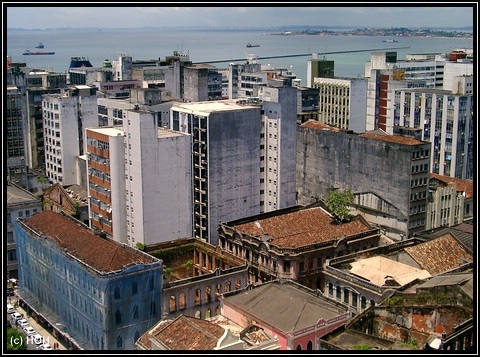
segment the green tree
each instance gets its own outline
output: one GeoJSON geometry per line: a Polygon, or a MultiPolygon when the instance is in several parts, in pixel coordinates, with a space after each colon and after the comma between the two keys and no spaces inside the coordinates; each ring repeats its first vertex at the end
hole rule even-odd
{"type": "Polygon", "coordinates": [[[350,216],[349,214],[349,210],[354,200],[355,196],[353,192],[349,189],[344,190],[334,190],[330,191],[328,195],[326,200],[326,204],[329,209],[336,219],[342,222],[348,221],[350,216]]]}
{"type": "Polygon", "coordinates": [[[146,247],[146,245],[140,242],[138,242],[135,244],[135,248],[139,250],[144,251],[146,247]]]}
{"type": "Polygon", "coordinates": [[[26,337],[25,335],[18,330],[13,328],[8,328],[7,331],[7,350],[12,350],[10,351],[17,350],[15,351],[23,350],[27,350],[26,337]]]}

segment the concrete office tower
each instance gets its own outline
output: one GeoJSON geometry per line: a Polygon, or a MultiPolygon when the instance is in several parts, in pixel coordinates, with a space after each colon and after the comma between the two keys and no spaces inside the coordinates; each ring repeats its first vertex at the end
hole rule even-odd
{"type": "Polygon", "coordinates": [[[218,241],[218,231],[219,222],[232,220],[246,216],[260,213],[263,208],[260,202],[261,191],[264,187],[261,170],[261,149],[262,142],[261,135],[262,127],[260,106],[238,104],[230,100],[175,104],[171,111],[171,128],[192,135],[192,155],[190,164],[192,168],[192,182],[184,187],[193,187],[193,203],[194,233],[195,237],[205,240],[211,244],[216,245],[218,241]]]}
{"type": "Polygon", "coordinates": [[[367,95],[367,79],[343,78],[324,78],[314,77],[312,88],[319,88],[319,98],[318,121],[336,127],[347,130],[353,130],[354,132],[361,133],[366,131],[367,95]]]}
{"type": "Polygon", "coordinates": [[[317,54],[312,54],[312,58],[307,62],[307,82],[306,86],[312,88],[314,83],[314,79],[318,77],[325,78],[334,78],[334,60],[326,60],[325,58],[319,59],[317,54]]]}
{"type": "MultiPolygon", "coordinates": [[[[473,94],[454,93],[450,91],[431,89],[400,89],[394,91],[393,115],[389,119],[393,124],[393,132],[398,133],[407,133],[411,131],[420,130],[420,139],[431,142],[431,155],[430,160],[431,172],[460,179],[473,179],[473,146],[474,142],[473,129],[473,94]]],[[[464,84],[467,77],[458,77],[460,87],[468,87],[464,84]]],[[[472,77],[468,77],[471,81],[472,77]]]]}
{"type": "Polygon", "coordinates": [[[125,181],[126,215],[127,245],[134,246],[137,242],[148,245],[192,236],[192,167],[191,157],[192,137],[187,134],[173,131],[158,127],[155,113],[144,110],[126,110],[123,124],[123,130],[125,134],[125,170],[121,173],[125,181]]]}
{"type": "Polygon", "coordinates": [[[325,200],[330,191],[336,189],[351,189],[356,196],[354,204],[355,208],[354,214],[361,214],[368,221],[382,226],[390,237],[399,239],[408,238],[414,233],[425,229],[425,217],[429,178],[430,143],[417,140],[413,138],[395,135],[390,135],[378,130],[361,134],[352,134],[312,120],[301,125],[298,130],[297,161],[297,188],[299,195],[298,204],[307,205],[321,199],[325,200]]]}
{"type": "Polygon", "coordinates": [[[129,54],[121,53],[116,61],[115,60],[111,62],[112,66],[111,68],[113,73],[113,80],[116,81],[128,80],[132,80],[133,66],[132,62],[132,58],[129,54]]]}
{"type": "Polygon", "coordinates": [[[97,231],[105,232],[106,236],[118,242],[127,243],[126,214],[126,202],[130,199],[126,195],[125,186],[126,182],[124,178],[125,166],[124,132],[122,127],[104,127],[102,128],[87,128],[85,131],[87,160],[89,209],[90,227],[97,231]]]}
{"type": "Polygon", "coordinates": [[[23,95],[17,87],[13,86],[7,86],[6,97],[6,109],[4,122],[6,130],[6,145],[4,146],[6,153],[6,164],[7,176],[14,181],[19,181],[23,178],[26,179],[27,171],[26,151],[27,141],[27,127],[26,118],[23,114],[24,104],[23,95]]]}
{"type": "Polygon", "coordinates": [[[263,212],[267,212],[292,206],[296,204],[296,135],[297,127],[296,122],[297,110],[297,89],[292,87],[273,88],[273,87],[259,87],[259,98],[262,104],[262,129],[261,154],[264,159],[260,163],[260,169],[263,173],[265,186],[261,199],[264,204],[263,212]]]}
{"type": "Polygon", "coordinates": [[[43,119],[45,146],[45,155],[46,161],[45,168],[47,177],[52,181],[64,185],[79,184],[80,180],[79,163],[77,157],[84,154],[84,128],[98,126],[96,87],[78,85],[64,89],[60,94],[52,94],[44,95],[42,104],[43,110],[43,119]]]}
{"type": "Polygon", "coordinates": [[[202,64],[192,65],[185,68],[184,73],[185,78],[184,81],[184,90],[183,99],[186,101],[192,102],[212,100],[218,100],[222,99],[222,76],[214,66],[202,64]]]}

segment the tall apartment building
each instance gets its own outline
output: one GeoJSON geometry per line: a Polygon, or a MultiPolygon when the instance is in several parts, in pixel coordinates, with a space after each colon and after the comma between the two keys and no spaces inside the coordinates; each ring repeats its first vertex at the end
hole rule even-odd
{"type": "Polygon", "coordinates": [[[14,226],[19,254],[19,286],[17,294],[37,315],[56,330],[63,331],[76,349],[91,350],[132,350],[137,339],[161,318],[163,275],[162,261],[141,251],[110,240],[100,238],[80,222],[67,215],[45,210],[23,220],[18,220],[14,226]]]}
{"type": "Polygon", "coordinates": [[[184,88],[183,99],[186,101],[192,102],[212,100],[218,100],[222,99],[222,75],[213,65],[200,64],[192,65],[186,67],[184,71],[184,88]]]}
{"type": "MultiPolygon", "coordinates": [[[[474,116],[473,95],[462,92],[456,92],[434,89],[399,89],[393,91],[393,108],[392,115],[388,119],[389,125],[394,133],[406,133],[420,129],[420,139],[431,142],[431,160],[430,165],[432,173],[463,179],[473,179],[473,163],[474,125],[473,120],[474,116]]],[[[459,87],[463,88],[472,87],[465,85],[466,81],[473,83],[473,77],[458,76],[459,87]]]]}
{"type": "Polygon", "coordinates": [[[43,121],[45,145],[45,168],[47,177],[53,182],[57,182],[63,185],[77,184],[81,182],[78,156],[84,155],[84,128],[98,126],[97,103],[96,88],[94,87],[80,85],[63,89],[61,93],[44,95],[42,103],[43,113],[43,121]]]}
{"type": "Polygon", "coordinates": [[[312,87],[319,89],[319,97],[318,120],[319,122],[347,130],[352,130],[358,133],[365,132],[366,128],[367,98],[367,79],[343,78],[338,77],[334,78],[314,77],[312,87]]]}
{"type": "Polygon", "coordinates": [[[5,221],[6,230],[6,245],[4,245],[6,253],[6,260],[4,254],[4,262],[6,261],[5,269],[8,278],[18,278],[18,261],[17,246],[14,228],[15,221],[19,218],[26,218],[38,212],[42,211],[42,203],[40,199],[28,191],[10,181],[7,181],[5,198],[6,200],[6,209],[7,209],[5,221]]]}
{"type": "Polygon", "coordinates": [[[124,153],[124,171],[115,173],[116,177],[125,181],[126,218],[127,244],[133,246],[138,242],[148,245],[192,236],[192,164],[191,157],[192,137],[187,134],[158,127],[155,113],[140,109],[127,111],[123,124],[123,130],[125,134],[124,153]]]}
{"type": "Polygon", "coordinates": [[[392,238],[400,239],[409,237],[415,232],[424,229],[429,178],[430,143],[420,141],[413,138],[387,134],[378,130],[357,135],[310,120],[299,127],[297,143],[297,190],[299,194],[298,204],[307,205],[318,200],[324,200],[330,191],[336,189],[349,189],[355,193],[354,214],[362,214],[367,221],[383,227],[392,238]]]}
{"type": "Polygon", "coordinates": [[[14,180],[19,180],[21,176],[25,177],[27,166],[26,156],[27,134],[27,127],[26,118],[23,114],[23,98],[22,94],[18,88],[14,86],[7,86],[6,95],[5,127],[6,131],[6,145],[4,146],[6,153],[5,163],[8,177],[14,180]]]}
{"type": "Polygon", "coordinates": [[[43,115],[42,102],[42,95],[52,93],[59,93],[61,88],[65,87],[67,79],[65,74],[34,70],[23,64],[13,64],[8,68],[7,77],[8,84],[16,87],[18,91],[22,96],[20,107],[16,101],[15,107],[21,110],[21,114],[23,123],[25,143],[25,166],[41,171],[45,169],[45,152],[42,113],[43,115]]]}
{"type": "Polygon", "coordinates": [[[295,171],[296,89],[291,87],[277,88],[266,88],[258,94],[260,99],[250,100],[227,100],[207,102],[175,104],[172,108],[171,128],[191,134],[193,141],[192,158],[193,176],[192,174],[194,225],[195,237],[206,240],[213,245],[218,244],[218,223],[290,206],[295,203],[295,171]]]}
{"type": "Polygon", "coordinates": [[[127,243],[126,216],[126,203],[128,198],[125,193],[125,181],[123,174],[125,169],[124,146],[124,133],[121,127],[103,127],[101,128],[86,128],[85,132],[86,140],[87,168],[88,182],[88,200],[90,227],[98,231],[104,232],[106,236],[122,243],[127,243]]]}

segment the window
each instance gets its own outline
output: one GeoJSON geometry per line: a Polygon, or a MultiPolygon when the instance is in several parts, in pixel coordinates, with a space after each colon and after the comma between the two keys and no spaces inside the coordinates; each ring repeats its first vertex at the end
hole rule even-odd
{"type": "Polygon", "coordinates": [[[118,336],[117,339],[117,349],[118,349],[122,348],[123,344],[123,340],[121,336],[118,336]]]}
{"type": "Polygon", "coordinates": [[[117,285],[114,290],[114,297],[115,299],[119,299],[120,297],[120,289],[117,285]]]}
{"type": "Polygon", "coordinates": [[[336,288],[336,298],[339,299],[341,298],[341,290],[340,286],[337,285],[336,288]]]}
{"type": "Polygon", "coordinates": [[[137,282],[135,280],[132,284],[132,295],[133,295],[137,294],[138,288],[137,282]]]}
{"type": "Polygon", "coordinates": [[[138,306],[136,305],[134,305],[133,310],[133,319],[137,319],[138,317],[138,306]]]}
{"type": "Polygon", "coordinates": [[[121,324],[122,320],[121,313],[118,309],[115,314],[115,320],[116,324],[121,324]]]}

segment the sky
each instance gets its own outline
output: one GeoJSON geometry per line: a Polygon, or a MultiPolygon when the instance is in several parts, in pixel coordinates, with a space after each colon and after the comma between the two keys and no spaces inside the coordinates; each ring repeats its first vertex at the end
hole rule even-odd
{"type": "MultiPolygon", "coordinates": [[[[231,27],[246,28],[276,27],[290,25],[330,26],[379,27],[458,27],[473,26],[473,20],[477,13],[476,3],[461,3],[460,5],[440,3],[442,5],[425,3],[421,6],[409,7],[400,2],[374,3],[368,6],[358,6],[358,2],[344,3],[328,3],[320,2],[318,6],[312,6],[313,3],[281,3],[281,7],[273,6],[268,3],[262,7],[257,6],[258,2],[252,2],[253,6],[249,6],[245,2],[240,5],[226,2],[224,6],[212,6],[212,2],[203,6],[178,2],[172,3],[179,6],[168,6],[161,2],[149,3],[139,6],[135,3],[108,3],[106,7],[97,6],[91,7],[91,3],[65,3],[61,6],[56,3],[17,3],[3,2],[3,19],[6,13],[7,28],[41,29],[70,27],[75,28],[89,27],[100,28],[138,28],[146,26],[159,27],[231,27]]],[[[409,4],[421,4],[416,1],[409,4]]]]}

